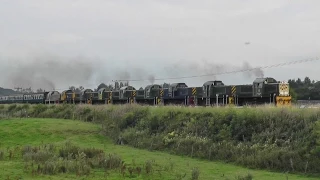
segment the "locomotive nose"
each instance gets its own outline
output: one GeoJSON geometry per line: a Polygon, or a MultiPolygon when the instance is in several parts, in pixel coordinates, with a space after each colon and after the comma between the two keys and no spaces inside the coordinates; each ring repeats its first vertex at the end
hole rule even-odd
{"type": "Polygon", "coordinates": [[[286,83],[283,82],[279,84],[279,96],[289,96],[289,85],[290,84],[286,83]]]}

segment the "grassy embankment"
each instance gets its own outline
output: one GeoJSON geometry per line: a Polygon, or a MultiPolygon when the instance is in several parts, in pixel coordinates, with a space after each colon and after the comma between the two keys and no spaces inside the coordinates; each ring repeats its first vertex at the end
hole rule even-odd
{"type": "MultiPolygon", "coordinates": [[[[278,109],[209,109],[161,108],[154,108],[131,106],[113,107],[61,106],[16,106],[0,107],[2,117],[49,117],[86,120],[99,124],[99,126],[91,124],[87,126],[89,129],[82,129],[83,125],[77,121],[55,120],[39,121],[28,124],[28,121],[2,121],[7,127],[1,131],[2,147],[13,147],[29,144],[39,145],[41,140],[49,142],[59,142],[57,147],[61,147],[61,142],[67,137],[73,142],[82,147],[91,147],[100,148],[109,153],[117,152],[126,163],[132,164],[132,158],[137,162],[135,167],[141,167],[141,178],[147,171],[143,165],[152,166],[153,158],[158,165],[153,164],[154,170],[151,179],[165,179],[169,177],[174,178],[185,174],[190,179],[192,171],[196,175],[198,170],[191,168],[198,167],[200,171],[200,179],[227,179],[234,179],[237,173],[247,174],[247,170],[235,166],[174,156],[161,153],[134,149],[124,146],[112,145],[110,141],[105,142],[103,136],[91,131],[89,127],[99,128],[102,123],[102,132],[110,136],[112,141],[140,148],[166,151],[176,154],[201,158],[209,160],[220,160],[254,168],[261,168],[278,171],[310,174],[318,172],[319,152],[319,129],[318,110],[278,109]],[[77,126],[70,124],[78,122],[77,126]],[[152,160],[146,164],[147,159],[152,160]]],[[[285,179],[285,174],[250,170],[254,177],[260,179],[285,179]]],[[[95,172],[96,177],[105,173],[103,169],[109,169],[101,164],[98,157],[93,157],[89,160],[94,162],[87,171],[95,172]]],[[[4,164],[14,170],[24,165],[19,158],[12,161],[6,160],[4,164]]],[[[120,173],[113,173],[111,169],[109,177],[120,177],[120,173]]],[[[76,168],[69,165],[71,174],[76,174],[76,168]]],[[[288,179],[298,179],[299,176],[290,175],[288,179]]],[[[30,150],[26,149],[24,156],[30,155],[30,150]]],[[[75,157],[69,157],[76,162],[81,162],[75,157]]],[[[94,150],[86,149],[85,152],[99,152],[94,150]]],[[[65,148],[59,155],[63,157],[63,152],[68,152],[65,148]]],[[[121,169],[121,163],[113,168],[121,169]]],[[[30,161],[30,157],[24,157],[25,161],[30,161]]],[[[72,176],[72,175],[59,175],[59,177],[72,176]]],[[[27,174],[21,171],[21,176],[27,174]]],[[[3,152],[11,153],[8,149],[3,152]]],[[[81,167],[85,173],[86,168],[81,167]]]]}

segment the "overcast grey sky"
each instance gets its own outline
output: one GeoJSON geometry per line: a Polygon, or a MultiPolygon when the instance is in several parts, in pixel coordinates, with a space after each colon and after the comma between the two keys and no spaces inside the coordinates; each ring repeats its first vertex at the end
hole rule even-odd
{"type": "MultiPolygon", "coordinates": [[[[227,71],[247,67],[243,65],[245,61],[251,66],[266,66],[272,64],[319,57],[320,41],[320,0],[314,0],[197,0],[66,0],[45,1],[41,0],[0,0],[0,36],[1,86],[9,87],[18,86],[40,86],[44,83],[45,88],[52,88],[63,89],[72,84],[76,85],[80,84],[90,88],[96,87],[102,81],[107,83],[114,79],[128,78],[132,79],[153,77],[159,78],[194,75],[227,71]],[[77,60],[86,62],[75,66],[77,60]],[[73,63],[66,64],[67,60],[73,63]]],[[[320,63],[316,62],[264,70],[264,76],[271,76],[279,80],[309,76],[313,79],[318,79],[317,67],[320,63]]],[[[184,81],[190,86],[200,86],[207,80],[217,78],[223,80],[227,84],[234,84],[251,83],[255,77],[239,73],[214,77],[174,80],[168,82],[184,81]]],[[[133,86],[144,86],[153,81],[133,82],[133,86]]],[[[156,84],[164,81],[155,81],[156,84]]]]}

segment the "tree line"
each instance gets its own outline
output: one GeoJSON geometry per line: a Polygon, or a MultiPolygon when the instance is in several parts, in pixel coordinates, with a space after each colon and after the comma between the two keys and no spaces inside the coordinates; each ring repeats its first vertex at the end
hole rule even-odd
{"type": "Polygon", "coordinates": [[[311,80],[309,77],[305,77],[304,80],[300,79],[301,78],[295,79],[289,79],[288,82],[290,86],[290,93],[292,96],[294,100],[320,100],[320,81],[311,80]]]}

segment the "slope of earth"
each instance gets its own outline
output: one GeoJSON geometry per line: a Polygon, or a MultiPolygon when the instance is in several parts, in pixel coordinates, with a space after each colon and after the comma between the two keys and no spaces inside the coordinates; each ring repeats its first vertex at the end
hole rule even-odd
{"type": "MultiPolygon", "coordinates": [[[[278,173],[256,170],[251,170],[228,164],[217,162],[212,162],[177,156],[159,152],[152,152],[119,145],[115,145],[107,138],[100,134],[100,126],[89,123],[71,120],[55,119],[33,119],[22,119],[0,120],[0,179],[98,179],[123,179],[123,175],[128,179],[197,179],[197,174],[199,179],[238,179],[252,175],[253,179],[266,179],[281,180],[288,179],[292,180],[297,179],[312,179],[312,178],[296,175],[278,173]],[[34,163],[34,171],[27,159],[26,155],[21,152],[25,151],[27,146],[34,148],[44,149],[49,144],[55,147],[57,154],[61,156],[61,152],[68,142],[80,148],[97,148],[103,150],[107,156],[116,153],[125,163],[127,168],[121,173],[121,167],[112,169],[106,171],[102,168],[91,168],[89,175],[80,175],[71,171],[63,173],[57,171],[56,165],[52,165],[54,173],[51,174],[44,171],[37,172],[37,165],[42,163],[34,163]],[[141,174],[134,170],[130,176],[130,167],[141,167],[141,174]],[[152,170],[149,173],[147,166],[152,170]]],[[[49,164],[43,163],[42,170],[49,164]]]]}

